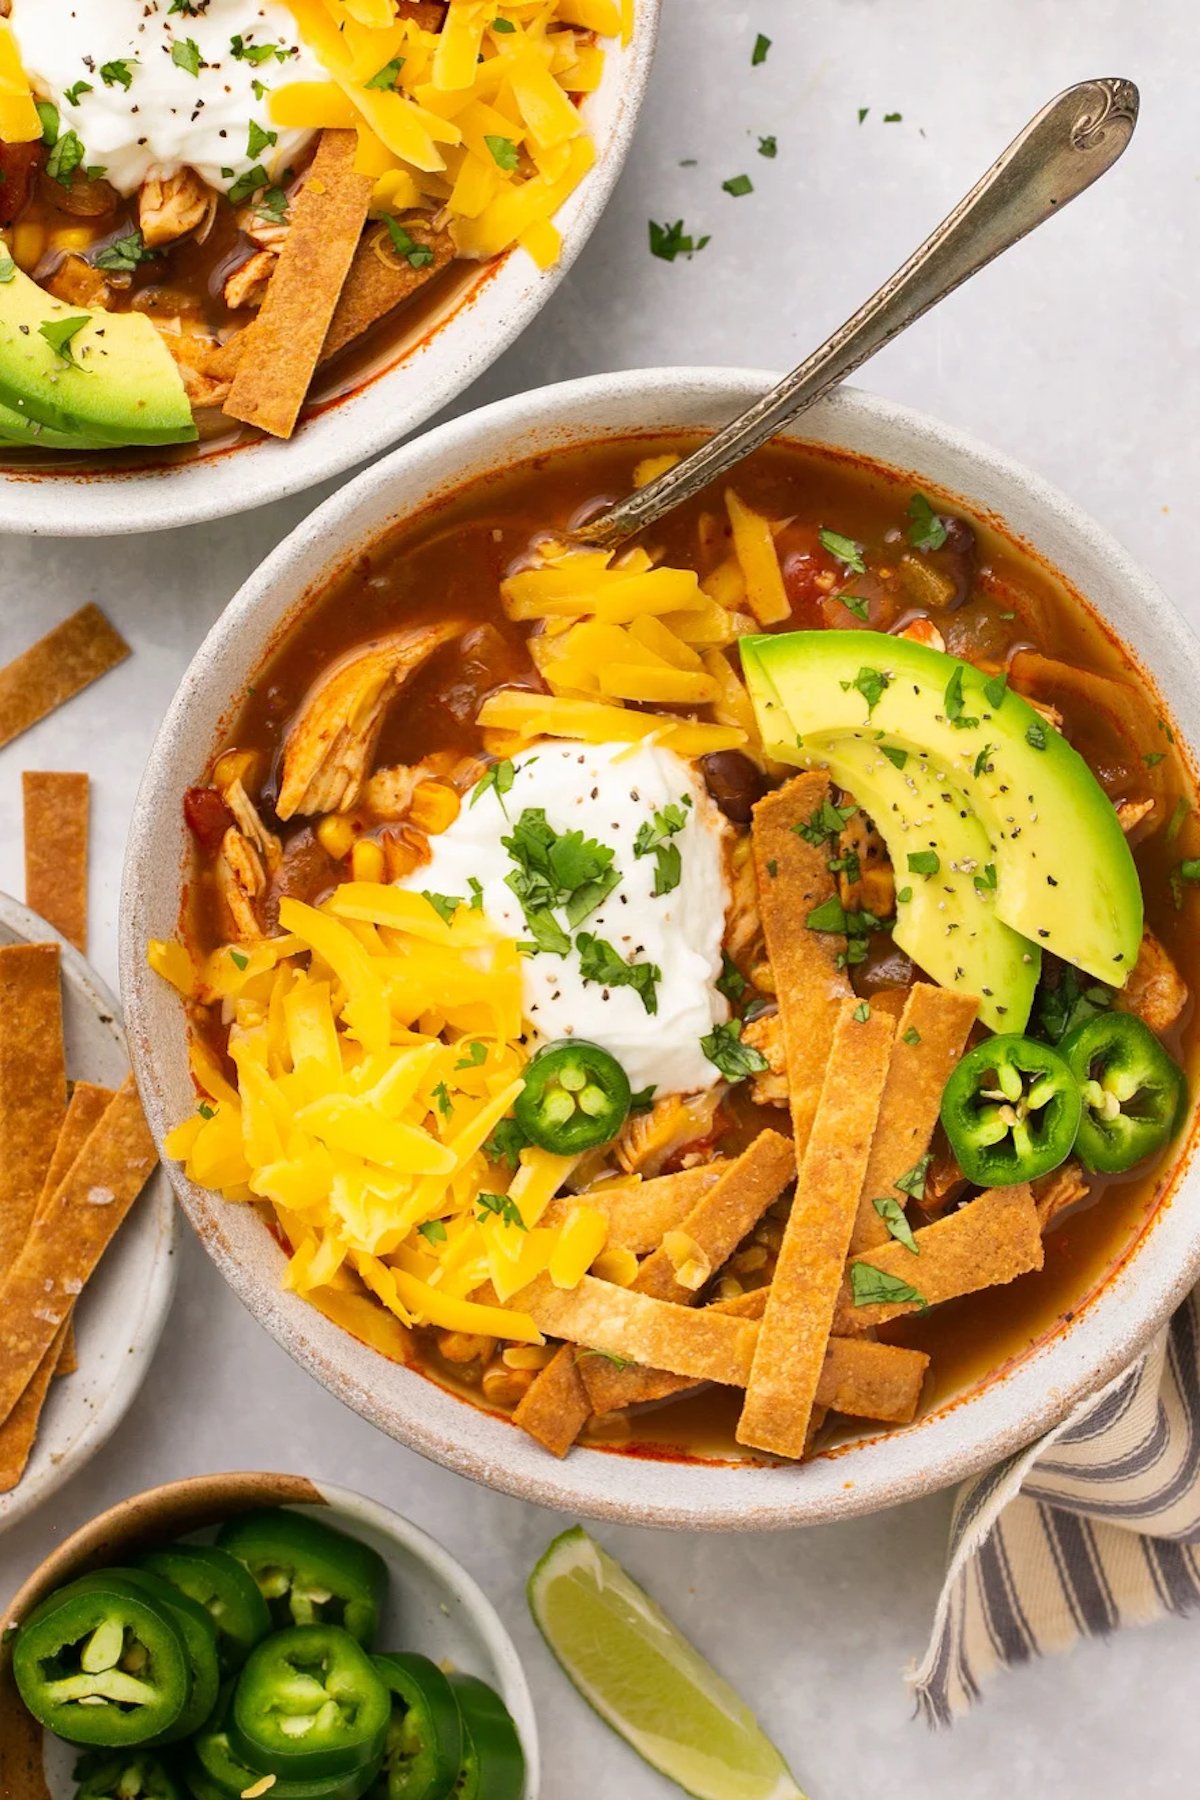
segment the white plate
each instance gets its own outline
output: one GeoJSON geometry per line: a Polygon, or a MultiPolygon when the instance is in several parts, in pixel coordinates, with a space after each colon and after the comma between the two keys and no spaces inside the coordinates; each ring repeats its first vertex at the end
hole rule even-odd
{"type": "MultiPolygon", "coordinates": [[[[74,1374],[52,1382],[29,1463],[18,1488],[0,1497],[0,1533],[43,1503],[105,1443],[128,1409],[147,1371],[168,1312],[174,1288],[177,1221],[170,1186],[160,1166],[126,1220],[75,1310],[79,1366],[74,1374]]],[[[129,1071],[129,1059],[116,1001],[80,954],[38,916],[0,892],[0,944],[55,941],[60,945],[64,1027],[69,1077],[117,1087],[129,1071]]]]}

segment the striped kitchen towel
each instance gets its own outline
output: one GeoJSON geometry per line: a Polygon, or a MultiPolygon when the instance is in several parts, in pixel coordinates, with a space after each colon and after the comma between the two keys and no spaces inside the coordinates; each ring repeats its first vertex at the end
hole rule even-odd
{"type": "Polygon", "coordinates": [[[1083,1636],[1096,1636],[1200,1607],[1200,1301],[1196,1290],[1142,1359],[1078,1409],[1055,1430],[963,1487],[954,1506],[947,1573],[927,1654],[909,1677],[921,1713],[931,1725],[945,1725],[977,1698],[984,1683],[1000,1669],[1070,1646],[1083,1636]]]}

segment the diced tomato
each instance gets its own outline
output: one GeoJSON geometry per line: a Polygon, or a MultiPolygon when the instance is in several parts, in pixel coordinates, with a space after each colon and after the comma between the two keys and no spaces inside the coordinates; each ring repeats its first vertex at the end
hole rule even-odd
{"type": "Polygon", "coordinates": [[[816,527],[794,522],[781,532],[777,541],[785,589],[797,624],[803,628],[819,628],[824,623],[819,604],[839,583],[839,565],[820,543],[816,527]]]}
{"type": "Polygon", "coordinates": [[[43,147],[40,142],[30,143],[0,143],[0,226],[7,226],[13,223],[25,209],[31,197],[33,183],[43,156],[43,147]]]}
{"type": "Polygon", "coordinates": [[[216,854],[226,831],[235,824],[232,813],[215,788],[198,786],[187,789],[184,794],[183,809],[185,822],[203,853],[210,857],[216,854]]]}

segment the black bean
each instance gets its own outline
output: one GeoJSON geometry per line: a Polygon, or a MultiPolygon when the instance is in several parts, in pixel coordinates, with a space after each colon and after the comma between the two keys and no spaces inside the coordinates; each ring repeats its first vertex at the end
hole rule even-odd
{"type": "Polygon", "coordinates": [[[707,789],[712,799],[728,819],[739,824],[750,823],[753,806],[766,791],[767,784],[762,772],[748,756],[735,750],[710,753],[699,760],[707,789]]]}

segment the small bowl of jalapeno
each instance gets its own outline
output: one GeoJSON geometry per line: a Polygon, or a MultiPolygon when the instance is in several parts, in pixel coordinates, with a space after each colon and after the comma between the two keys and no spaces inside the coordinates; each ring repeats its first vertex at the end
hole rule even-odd
{"type": "Polygon", "coordinates": [[[138,1495],[94,1519],[54,1552],[9,1605],[0,1657],[0,1792],[9,1800],[291,1800],[537,1800],[538,1748],[530,1695],[515,1649],[493,1608],[466,1572],[424,1532],[372,1499],[295,1476],[231,1473],[191,1479],[138,1495]]]}

